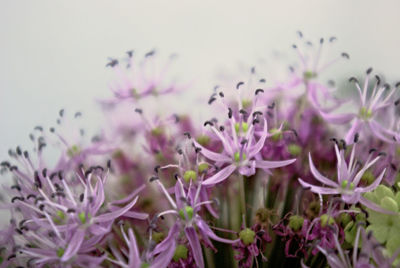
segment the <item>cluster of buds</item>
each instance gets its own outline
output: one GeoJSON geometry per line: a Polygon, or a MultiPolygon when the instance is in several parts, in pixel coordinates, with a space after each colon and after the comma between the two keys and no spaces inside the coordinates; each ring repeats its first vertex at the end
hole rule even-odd
{"type": "MultiPolygon", "coordinates": [[[[326,264],[332,267],[392,267],[400,264],[400,172],[400,133],[398,83],[392,86],[375,76],[375,83],[370,87],[371,67],[367,70],[364,85],[360,85],[355,77],[350,78],[360,98],[340,98],[332,81],[325,83],[320,77],[332,63],[350,59],[346,52],[323,64],[321,60],[325,47],[335,42],[336,38],[321,39],[316,47],[299,33],[301,44],[293,46],[300,60],[300,67],[290,67],[286,80],[271,82],[260,76],[254,67],[250,68],[249,80],[221,81],[208,100],[208,104],[215,112],[212,118],[199,125],[189,114],[158,114],[152,109],[143,109],[143,103],[159,101],[167,95],[177,97],[187,85],[176,84],[167,75],[172,58],[160,69],[155,68],[156,51],[147,52],[143,60],[137,60],[136,53],[130,50],[124,59],[111,59],[107,66],[115,70],[118,79],[110,86],[114,97],[100,101],[108,120],[103,130],[90,141],[86,141],[84,129],[68,126],[64,110],[60,111],[56,128],[36,127],[30,137],[34,144],[33,153],[18,147],[9,151],[10,159],[1,163],[1,174],[12,178],[14,184],[4,186],[1,208],[10,212],[11,220],[0,231],[0,267],[122,267],[126,268],[193,267],[321,267],[326,264]],[[54,165],[44,153],[49,148],[56,149],[54,165]]],[[[78,120],[82,114],[76,113],[74,117],[78,120]]]]}

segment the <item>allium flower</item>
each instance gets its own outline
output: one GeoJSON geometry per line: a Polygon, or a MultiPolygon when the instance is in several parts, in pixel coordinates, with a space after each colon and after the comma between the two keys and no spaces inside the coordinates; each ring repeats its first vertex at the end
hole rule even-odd
{"type": "Polygon", "coordinates": [[[372,209],[384,212],[382,209],[362,196],[362,194],[374,190],[381,182],[385,173],[385,169],[373,183],[368,186],[363,187],[359,185],[363,174],[381,158],[380,155],[371,160],[371,153],[369,156],[364,166],[357,172],[358,166],[357,162],[355,160],[355,152],[356,144],[354,144],[352,149],[349,163],[347,163],[344,154],[344,150],[339,150],[338,145],[335,143],[335,149],[337,160],[337,182],[327,178],[320,173],[316,168],[311,157],[311,152],[309,155],[309,163],[311,172],[316,179],[323,184],[328,186],[319,186],[313,185],[304,181],[300,178],[298,179],[301,185],[306,188],[315,193],[323,195],[340,195],[343,201],[348,204],[353,204],[360,203],[372,209]]]}
{"type": "Polygon", "coordinates": [[[317,244],[317,248],[326,256],[329,266],[333,268],[372,268],[376,267],[383,268],[388,268],[393,267],[394,260],[400,252],[400,249],[393,257],[389,258],[385,258],[382,253],[381,246],[374,238],[370,233],[366,233],[363,227],[358,227],[355,241],[352,254],[349,256],[347,252],[343,250],[341,244],[336,236],[334,236],[335,245],[337,252],[333,252],[325,249],[317,244]]]}
{"type": "Polygon", "coordinates": [[[257,167],[267,171],[271,169],[285,166],[297,161],[293,159],[281,161],[271,161],[261,160],[259,154],[264,145],[266,139],[269,135],[268,130],[267,123],[265,119],[263,129],[260,137],[257,141],[256,134],[256,122],[257,112],[253,117],[249,116],[247,121],[241,119],[238,123],[232,115],[229,120],[231,133],[226,133],[229,131],[223,128],[217,129],[212,122],[207,122],[210,124],[213,131],[218,137],[222,143],[224,148],[220,154],[207,149],[194,140],[195,146],[201,149],[201,153],[208,159],[215,161],[217,166],[225,166],[218,172],[204,181],[202,185],[209,186],[214,185],[223,181],[229,177],[236,169],[241,174],[247,176],[255,174],[257,167]]]}
{"type": "Polygon", "coordinates": [[[255,225],[250,228],[245,228],[242,225],[242,229],[239,233],[240,240],[235,244],[234,243],[233,248],[237,253],[234,258],[239,261],[239,267],[247,268],[252,266],[254,261],[257,262],[257,258],[260,254],[263,261],[267,261],[267,259],[262,252],[265,250],[266,244],[271,242],[272,240],[266,231],[261,229],[259,225],[255,225]]]}
{"type": "Polygon", "coordinates": [[[174,58],[172,55],[162,67],[156,65],[154,56],[156,52],[153,50],[145,54],[145,58],[140,61],[135,59],[134,51],[128,51],[127,54],[128,58],[122,59],[127,62],[126,67],[121,66],[123,63],[116,59],[111,59],[107,65],[108,66],[114,69],[117,77],[116,81],[110,85],[110,88],[113,92],[115,96],[115,100],[109,103],[114,104],[125,100],[136,101],[142,98],[153,95],[154,96],[162,95],[182,90],[185,86],[176,85],[174,81],[168,81],[166,75],[174,58]]]}
{"type": "Polygon", "coordinates": [[[276,234],[281,237],[282,241],[285,241],[285,257],[301,257],[307,255],[306,249],[307,239],[306,241],[307,231],[310,224],[309,220],[302,217],[298,215],[287,214],[279,223],[273,226],[273,229],[276,234]]]}
{"type": "Polygon", "coordinates": [[[370,96],[368,93],[368,89],[370,77],[373,68],[369,68],[366,73],[367,73],[363,87],[361,87],[357,79],[353,77],[349,80],[354,82],[358,91],[360,100],[355,106],[358,110],[354,113],[336,114],[320,112],[325,120],[333,123],[342,124],[353,122],[345,137],[345,141],[349,144],[353,142],[356,133],[365,133],[365,130],[373,134],[376,138],[386,142],[392,143],[395,133],[382,125],[382,121],[389,119],[382,114],[393,102],[392,98],[397,89],[395,88],[391,89],[389,84],[382,85],[379,76],[376,76],[376,82],[370,96]]]}
{"type": "Polygon", "coordinates": [[[124,199],[117,201],[105,203],[104,185],[107,174],[101,166],[91,167],[87,172],[82,171],[83,177],[77,173],[74,178],[64,177],[62,170],[48,175],[47,168],[40,172],[35,171],[33,177],[18,170],[17,184],[11,188],[15,195],[7,207],[16,211],[14,217],[19,219],[19,225],[16,236],[19,241],[24,241],[19,250],[24,257],[28,258],[28,262],[40,266],[49,265],[60,266],[74,263],[89,267],[96,267],[104,260],[104,256],[94,256],[92,252],[96,250],[96,245],[108,234],[115,219],[123,215],[128,217],[144,219],[148,216],[141,213],[129,212],[138,199],[137,195],[144,187],[140,188],[124,199]],[[123,208],[117,205],[128,203],[123,208]]]}
{"type": "Polygon", "coordinates": [[[130,227],[128,230],[128,235],[124,230],[122,224],[120,227],[121,233],[126,244],[127,250],[124,249],[120,250],[116,248],[113,244],[110,244],[111,253],[117,259],[107,258],[110,262],[114,263],[124,268],[140,268],[144,267],[155,268],[163,268],[167,267],[174,255],[175,250],[175,246],[172,245],[164,251],[159,254],[155,256],[148,251],[140,254],[136,239],[132,229],[130,227]]]}
{"type": "MultiPolygon", "coordinates": [[[[346,52],[326,62],[321,61],[325,42],[324,38],[320,38],[318,46],[314,46],[310,41],[304,41],[302,32],[298,32],[299,36],[305,44],[301,47],[295,44],[293,46],[300,60],[300,68],[295,68],[291,67],[292,72],[290,78],[290,80],[284,83],[279,83],[267,91],[270,92],[275,92],[279,94],[286,93],[285,99],[290,99],[297,100],[297,98],[293,98],[294,94],[294,90],[300,86],[304,85],[305,93],[303,89],[302,91],[309,102],[317,111],[328,112],[340,106],[343,103],[333,95],[333,91],[326,85],[320,82],[318,78],[324,71],[342,58],[349,59],[349,56],[346,52]],[[323,107],[321,99],[325,100],[325,102],[329,101],[331,106],[329,107],[323,107]]],[[[329,43],[332,43],[337,39],[334,37],[329,37],[329,43]]]]}
{"type": "Polygon", "coordinates": [[[238,240],[231,240],[218,237],[211,229],[207,223],[203,220],[199,213],[202,205],[214,202],[212,201],[207,201],[199,202],[199,195],[201,187],[200,183],[197,189],[194,196],[190,194],[191,190],[185,191],[182,182],[178,179],[174,188],[175,200],[177,201],[174,201],[158,178],[154,177],[151,180],[156,182],[166,197],[173,209],[162,212],[156,216],[159,217],[169,214],[175,215],[177,219],[170,232],[167,238],[166,238],[155,248],[154,252],[157,253],[161,252],[174,245],[176,238],[176,234],[183,229],[185,236],[189,243],[196,263],[200,268],[204,268],[204,263],[200,241],[200,238],[206,246],[215,249],[210,239],[225,243],[232,244],[238,242],[238,240]]]}

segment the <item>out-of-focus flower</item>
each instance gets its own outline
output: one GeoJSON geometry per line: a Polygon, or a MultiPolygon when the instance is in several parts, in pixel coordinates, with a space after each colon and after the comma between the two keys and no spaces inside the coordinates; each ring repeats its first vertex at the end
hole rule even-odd
{"type": "Polygon", "coordinates": [[[343,124],[353,122],[345,137],[345,141],[349,144],[353,142],[356,133],[360,133],[368,135],[370,133],[380,140],[391,143],[393,142],[393,138],[396,134],[381,123],[385,123],[389,124],[388,117],[382,114],[394,102],[392,98],[397,88],[391,88],[389,84],[381,85],[381,79],[376,75],[376,82],[370,96],[368,93],[368,89],[370,77],[373,68],[369,68],[366,73],[367,74],[363,86],[361,87],[357,79],[353,77],[349,80],[355,84],[359,94],[359,102],[353,107],[357,107],[356,111],[352,113],[337,114],[320,112],[324,119],[332,123],[343,124]],[[368,133],[364,133],[367,129],[368,133]]]}
{"type": "Polygon", "coordinates": [[[385,169],[374,182],[368,186],[363,187],[359,185],[362,177],[366,171],[378,161],[381,156],[378,156],[371,160],[371,153],[364,166],[357,172],[358,166],[357,162],[355,160],[355,151],[356,145],[354,144],[352,149],[349,163],[347,164],[344,154],[344,150],[339,150],[337,144],[335,144],[335,149],[337,160],[337,182],[327,178],[320,173],[315,167],[310,153],[309,156],[309,163],[311,172],[318,181],[328,186],[329,187],[321,186],[316,186],[306,182],[299,178],[300,184],[304,187],[315,193],[323,195],[340,195],[343,201],[348,204],[353,204],[360,203],[372,209],[384,212],[382,209],[362,196],[362,194],[372,191],[379,185],[383,178],[385,171],[385,169]]]}

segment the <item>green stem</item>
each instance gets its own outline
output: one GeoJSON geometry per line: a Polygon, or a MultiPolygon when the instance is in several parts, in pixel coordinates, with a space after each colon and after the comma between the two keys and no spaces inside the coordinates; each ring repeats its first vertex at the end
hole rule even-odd
{"type": "MultiPolygon", "coordinates": [[[[243,175],[239,175],[239,183],[240,201],[240,207],[241,215],[244,220],[244,222],[246,219],[246,205],[245,194],[244,179],[243,175]]],[[[246,226],[246,222],[245,222],[244,223],[245,227],[246,226]]]]}

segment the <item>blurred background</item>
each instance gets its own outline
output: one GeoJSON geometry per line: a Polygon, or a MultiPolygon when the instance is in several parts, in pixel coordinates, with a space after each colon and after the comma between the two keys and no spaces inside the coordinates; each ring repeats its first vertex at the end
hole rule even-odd
{"type": "Polygon", "coordinates": [[[165,58],[174,53],[178,55],[172,73],[191,84],[191,88],[181,99],[175,100],[183,107],[197,109],[188,104],[200,96],[208,98],[219,74],[227,70],[239,71],[237,67],[244,63],[250,66],[279,52],[287,53],[290,60],[296,58],[291,46],[297,39],[296,31],[301,30],[307,38],[317,40],[321,37],[337,36],[338,40],[335,45],[335,50],[348,52],[352,58],[350,62],[342,63],[333,69],[333,74],[344,78],[361,73],[371,66],[380,73],[384,73],[388,81],[400,80],[399,66],[400,58],[400,36],[398,32],[400,24],[400,1],[344,0],[216,1],[171,0],[167,1],[129,1],[113,0],[57,1],[51,0],[31,1],[0,0],[0,119],[1,132],[0,149],[0,160],[7,158],[7,150],[12,147],[30,145],[28,135],[32,128],[39,124],[46,126],[53,125],[61,107],[71,111],[83,110],[89,128],[98,128],[101,114],[95,100],[112,96],[107,86],[114,76],[112,70],[105,67],[108,57],[121,57],[127,50],[134,49],[140,56],[154,48],[165,58]]]}

